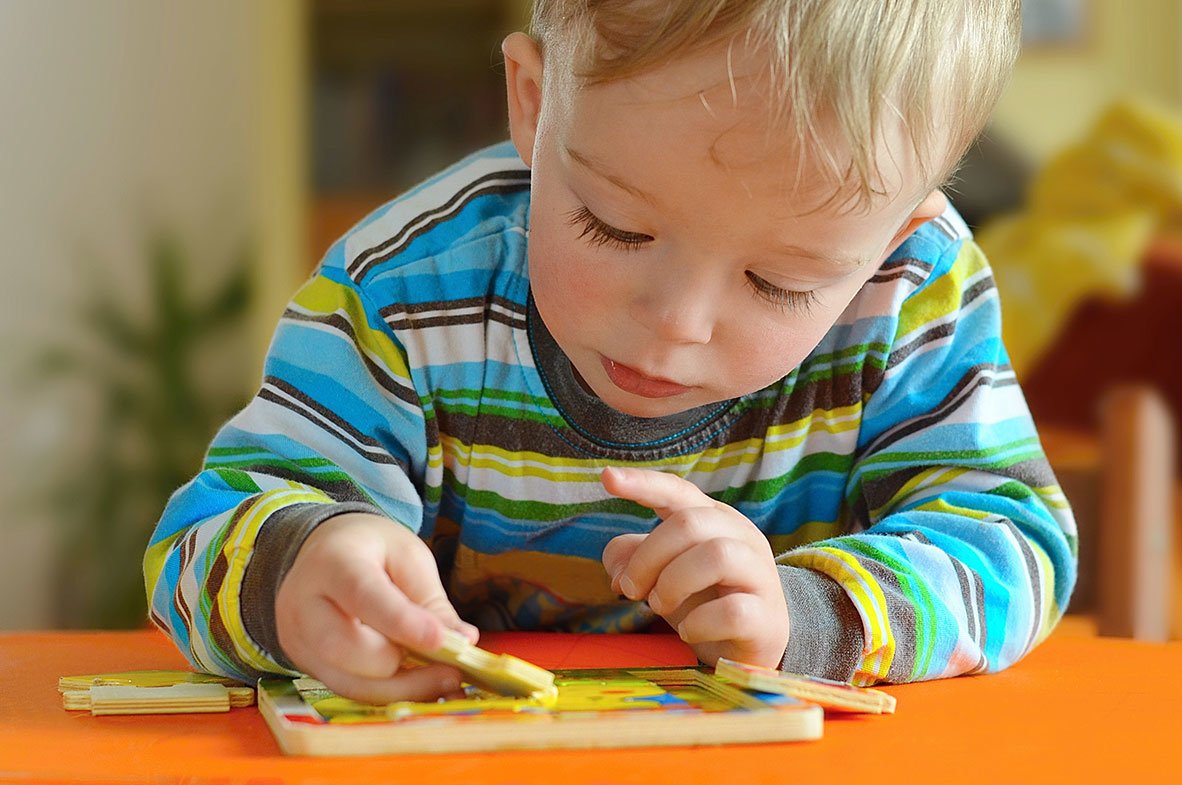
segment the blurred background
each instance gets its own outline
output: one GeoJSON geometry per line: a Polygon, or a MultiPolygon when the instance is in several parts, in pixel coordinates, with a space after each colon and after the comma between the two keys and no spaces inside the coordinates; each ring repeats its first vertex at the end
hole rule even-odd
{"type": "MultiPolygon", "coordinates": [[[[269,335],[288,297],[332,241],[373,208],[471,150],[506,137],[499,39],[526,22],[528,0],[0,0],[0,236],[4,241],[0,331],[0,629],[141,626],[145,615],[140,563],[143,547],[168,494],[196,471],[211,434],[253,392],[269,335]]],[[[1182,0],[1106,0],[1025,0],[1026,42],[1012,85],[950,192],[993,261],[1005,309],[1007,344],[1056,464],[1092,473],[1110,456],[1100,411],[1110,390],[1132,383],[1155,392],[1166,416],[1150,429],[1155,457],[1169,451],[1171,419],[1182,398],[1182,0]]],[[[1173,497],[1173,469],[1156,486],[1173,497]]],[[[1163,531],[1177,528],[1172,505],[1163,531]]]]}

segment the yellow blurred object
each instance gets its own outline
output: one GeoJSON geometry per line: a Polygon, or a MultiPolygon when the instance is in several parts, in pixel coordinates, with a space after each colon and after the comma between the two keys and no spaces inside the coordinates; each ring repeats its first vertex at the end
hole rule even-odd
{"type": "Polygon", "coordinates": [[[1085,139],[1056,156],[1033,182],[1026,210],[994,221],[979,231],[976,239],[991,260],[1002,301],[1004,339],[1018,378],[1035,362],[1082,299],[1095,294],[1126,297],[1136,292],[1141,258],[1155,235],[1182,227],[1182,118],[1175,112],[1143,102],[1130,100],[1117,103],[1104,113],[1085,139]]]}
{"type": "Polygon", "coordinates": [[[1123,297],[1135,293],[1141,254],[1154,233],[1156,219],[1146,211],[1130,210],[1088,218],[1047,216],[1031,212],[994,220],[978,234],[978,242],[990,259],[1001,298],[1003,313],[1003,337],[1013,366],[1020,379],[1056,335],[1079,301],[1098,292],[1123,297]]]}

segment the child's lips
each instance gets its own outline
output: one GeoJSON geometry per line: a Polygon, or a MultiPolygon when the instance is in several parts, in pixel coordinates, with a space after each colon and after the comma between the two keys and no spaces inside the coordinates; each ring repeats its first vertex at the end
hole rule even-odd
{"type": "Polygon", "coordinates": [[[660,398],[669,397],[687,392],[693,388],[669,380],[648,376],[637,370],[616,362],[606,357],[601,357],[601,362],[608,377],[619,389],[632,394],[648,398],[660,398]]]}

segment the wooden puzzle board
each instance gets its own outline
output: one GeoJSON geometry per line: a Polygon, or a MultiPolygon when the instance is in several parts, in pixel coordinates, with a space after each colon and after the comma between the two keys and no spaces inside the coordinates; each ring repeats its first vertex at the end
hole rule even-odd
{"type": "Polygon", "coordinates": [[[821,737],[823,709],[784,695],[745,692],[698,668],[619,668],[556,671],[557,698],[550,706],[529,698],[504,698],[469,687],[465,699],[426,703],[398,703],[373,707],[336,696],[315,680],[262,679],[258,688],[258,705],[284,753],[298,755],[334,755],[407,754],[516,749],[552,749],[708,745],[808,740],[821,737]]]}

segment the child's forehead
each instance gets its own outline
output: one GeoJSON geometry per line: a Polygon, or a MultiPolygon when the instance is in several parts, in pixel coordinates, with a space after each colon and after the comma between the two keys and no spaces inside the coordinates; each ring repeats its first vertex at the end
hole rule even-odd
{"type": "MultiPolygon", "coordinates": [[[[825,144],[811,144],[800,136],[790,116],[779,116],[768,107],[769,79],[751,60],[739,62],[729,72],[725,51],[608,83],[581,87],[570,103],[559,137],[569,157],[596,160],[608,171],[641,171],[651,159],[642,152],[656,142],[666,163],[675,154],[679,166],[706,165],[765,193],[792,194],[795,203],[815,205],[839,195],[855,184],[833,178],[831,160],[850,161],[848,149],[831,121],[821,114],[814,131],[825,144]]],[[[878,157],[883,163],[878,191],[890,194],[905,190],[914,177],[908,160],[913,153],[902,127],[883,129],[878,157]]],[[[848,162],[836,168],[849,173],[848,162]]]]}
{"type": "Polygon", "coordinates": [[[728,167],[743,167],[789,146],[793,137],[782,124],[777,125],[769,104],[770,87],[766,75],[751,62],[751,56],[732,57],[726,49],[712,49],[637,74],[605,83],[579,85],[572,93],[567,106],[573,128],[611,126],[625,132],[632,126],[664,130],[667,139],[708,138],[718,158],[726,158],[728,167]]]}

